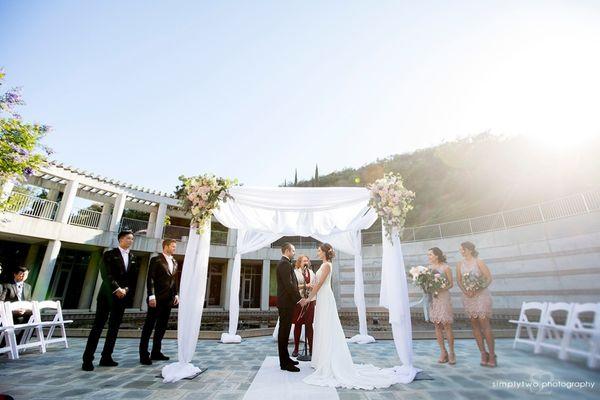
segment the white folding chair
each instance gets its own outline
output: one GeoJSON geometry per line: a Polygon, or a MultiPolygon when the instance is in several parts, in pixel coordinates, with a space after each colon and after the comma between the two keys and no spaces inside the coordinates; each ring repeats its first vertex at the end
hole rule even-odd
{"type": "Polygon", "coordinates": [[[28,301],[18,301],[16,302],[5,302],[5,317],[9,325],[13,326],[13,333],[16,339],[16,332],[23,331],[20,341],[16,344],[17,350],[25,350],[29,348],[34,348],[39,347],[41,353],[45,353],[46,351],[44,341],[44,337],[41,325],[34,312],[33,303],[28,301]],[[13,311],[20,310],[19,309],[28,311],[32,314],[27,323],[19,324],[15,325],[13,321],[13,311]]]}
{"type": "Polygon", "coordinates": [[[548,303],[547,309],[543,319],[541,320],[538,338],[534,351],[536,354],[540,353],[543,349],[550,349],[560,353],[562,346],[564,342],[564,338],[567,334],[574,305],[573,303],[556,302],[558,303],[548,303]],[[562,313],[565,313],[564,322],[557,317],[562,313]]]}
{"type": "Polygon", "coordinates": [[[517,343],[524,343],[535,347],[540,333],[540,326],[541,322],[545,317],[545,313],[549,304],[545,302],[523,302],[518,320],[509,320],[510,323],[517,324],[515,336],[513,344],[513,349],[516,348],[517,343]],[[527,338],[521,338],[521,333],[523,328],[525,328],[527,334],[527,338]],[[539,316],[536,321],[534,315],[527,315],[537,313],[539,310],[539,316]]]}
{"type": "Polygon", "coordinates": [[[46,346],[53,343],[64,343],[66,349],[68,348],[67,335],[66,336],[65,324],[72,323],[72,320],[64,320],[63,317],[60,301],[54,301],[46,300],[48,301],[34,302],[34,312],[36,315],[36,319],[40,322],[43,333],[44,328],[48,328],[48,332],[44,335],[44,342],[46,346]],[[55,338],[53,337],[56,328],[59,328],[61,335],[55,338]],[[52,319],[50,320],[45,320],[48,314],[52,319]]]}
{"type": "Polygon", "coordinates": [[[16,340],[12,326],[12,324],[9,325],[7,318],[5,318],[6,312],[4,302],[0,301],[0,354],[9,353],[9,358],[14,359],[18,358],[18,351],[16,347],[16,340]]]}
{"type": "Polygon", "coordinates": [[[571,354],[582,356],[587,358],[587,364],[589,368],[598,368],[600,361],[600,303],[585,303],[583,304],[575,304],[572,312],[572,316],[569,326],[569,331],[565,338],[559,357],[564,360],[571,354]],[[592,314],[591,320],[583,318],[584,314],[592,314]]]}

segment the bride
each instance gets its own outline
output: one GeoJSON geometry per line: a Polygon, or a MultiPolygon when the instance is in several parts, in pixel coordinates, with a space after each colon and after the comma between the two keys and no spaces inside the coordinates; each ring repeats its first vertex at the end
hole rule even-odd
{"type": "Polygon", "coordinates": [[[354,364],[345,337],[339,318],[335,299],[331,287],[332,260],[335,254],[330,243],[320,244],[317,250],[318,257],[324,262],[316,274],[316,285],[311,285],[312,289],[309,301],[317,299],[314,320],[314,339],[312,361],[311,366],[316,369],[312,374],[304,378],[304,382],[313,385],[371,390],[375,388],[386,388],[400,381],[392,369],[380,369],[372,365],[354,364]]]}

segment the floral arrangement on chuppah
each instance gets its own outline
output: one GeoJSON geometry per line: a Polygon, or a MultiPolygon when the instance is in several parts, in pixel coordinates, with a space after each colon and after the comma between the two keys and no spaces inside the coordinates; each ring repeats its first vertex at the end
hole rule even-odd
{"type": "Polygon", "coordinates": [[[206,174],[192,177],[179,176],[181,183],[177,188],[175,194],[180,201],[182,207],[185,212],[191,214],[191,225],[196,227],[199,234],[203,233],[203,229],[206,224],[210,220],[213,213],[219,206],[221,202],[225,202],[233,197],[229,193],[229,189],[239,184],[237,179],[232,180],[228,178],[217,177],[211,174],[206,174]]]}
{"type": "Polygon", "coordinates": [[[413,209],[412,203],[415,197],[415,193],[405,188],[403,182],[401,175],[393,173],[388,173],[382,178],[367,186],[371,193],[371,197],[368,205],[375,210],[381,219],[386,232],[386,236],[391,242],[393,229],[397,229],[399,233],[404,225],[407,213],[413,209]]]}
{"type": "Polygon", "coordinates": [[[413,284],[421,287],[425,293],[432,295],[436,298],[441,289],[447,288],[449,283],[446,277],[438,272],[432,270],[431,268],[422,266],[411,267],[408,274],[411,276],[413,284]]]}

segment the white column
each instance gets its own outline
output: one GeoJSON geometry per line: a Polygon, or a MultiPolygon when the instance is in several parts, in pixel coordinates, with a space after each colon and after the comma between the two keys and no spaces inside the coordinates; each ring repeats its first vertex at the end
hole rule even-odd
{"type": "Polygon", "coordinates": [[[2,202],[8,199],[13,189],[14,185],[14,183],[10,180],[9,180],[1,184],[0,191],[0,202],[2,202]]]}
{"type": "Polygon", "coordinates": [[[95,290],[95,286],[99,273],[99,268],[101,261],[102,255],[102,251],[96,251],[92,252],[86,273],[84,278],[82,290],[77,309],[89,309],[94,300],[93,295],[95,290]]]}
{"type": "Polygon", "coordinates": [[[149,217],[147,231],[146,237],[154,237],[156,225],[157,217],[157,212],[155,211],[151,211],[149,217]]]}
{"type": "Polygon", "coordinates": [[[57,216],[56,221],[63,224],[67,224],[72,211],[78,188],[78,180],[72,180],[67,183],[59,208],[57,216]]]}
{"type": "Polygon", "coordinates": [[[113,232],[118,232],[126,201],[126,193],[120,193],[117,197],[115,203],[112,213],[110,224],[108,229],[113,232]]]}
{"type": "Polygon", "coordinates": [[[262,271],[261,290],[261,300],[260,304],[261,310],[265,311],[269,311],[269,294],[270,272],[270,259],[263,259],[262,271]]]}
{"type": "Polygon", "coordinates": [[[230,247],[236,246],[237,238],[237,230],[235,229],[230,229],[229,227],[227,237],[227,246],[232,246],[230,247]]]}
{"type": "Polygon", "coordinates": [[[100,218],[99,229],[104,230],[109,230],[109,226],[111,218],[112,210],[112,204],[110,203],[103,203],[102,209],[102,213],[100,218]]]}
{"type": "Polygon", "coordinates": [[[159,203],[158,211],[156,217],[156,222],[153,237],[158,238],[162,238],[163,231],[164,227],[164,220],[166,215],[167,209],[167,204],[165,203],[159,203]]]}
{"type": "Polygon", "coordinates": [[[95,312],[97,309],[97,301],[94,301],[97,299],[102,283],[102,278],[101,273],[98,273],[95,286],[91,304],[90,309],[90,310],[95,312]]]}
{"type": "Polygon", "coordinates": [[[61,246],[61,242],[57,240],[49,240],[47,248],[42,263],[33,294],[33,300],[40,301],[46,300],[46,297],[56,262],[61,246]]]}
{"type": "Polygon", "coordinates": [[[230,295],[231,289],[231,284],[233,269],[234,259],[228,259],[226,272],[225,283],[226,283],[225,288],[224,305],[223,303],[224,310],[229,310],[230,295]]]}

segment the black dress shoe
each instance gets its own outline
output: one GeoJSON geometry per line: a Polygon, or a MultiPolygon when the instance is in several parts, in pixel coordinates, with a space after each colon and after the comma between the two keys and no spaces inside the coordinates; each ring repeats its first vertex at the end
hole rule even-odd
{"type": "Polygon", "coordinates": [[[152,365],[152,361],[149,356],[141,356],[140,359],[140,363],[144,365],[152,365]]]}
{"type": "Polygon", "coordinates": [[[300,364],[299,363],[298,361],[290,360],[289,361],[290,364],[295,366],[300,364]]]}
{"type": "Polygon", "coordinates": [[[94,366],[92,362],[83,362],[82,365],[82,370],[87,371],[92,371],[94,370],[94,366]]]}
{"type": "Polygon", "coordinates": [[[287,366],[283,366],[282,365],[281,370],[283,370],[291,372],[299,372],[300,370],[299,368],[293,365],[289,365],[287,366]]]}
{"type": "Polygon", "coordinates": [[[100,366],[109,367],[113,367],[118,366],[118,363],[116,362],[111,358],[107,359],[101,359],[99,363],[100,366]]]}
{"type": "Polygon", "coordinates": [[[151,356],[151,360],[155,360],[159,361],[168,360],[170,359],[170,357],[163,355],[165,354],[159,353],[157,354],[152,354],[151,356]]]}

